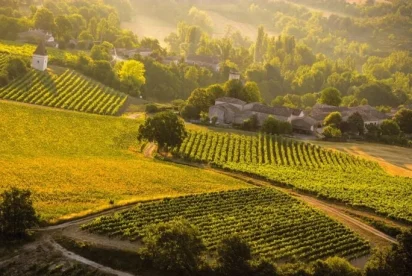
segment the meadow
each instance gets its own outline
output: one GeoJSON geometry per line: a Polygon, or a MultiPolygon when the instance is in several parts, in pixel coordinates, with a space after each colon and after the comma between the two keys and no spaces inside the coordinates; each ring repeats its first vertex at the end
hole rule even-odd
{"type": "Polygon", "coordinates": [[[121,93],[97,83],[71,70],[67,70],[59,76],[50,71],[42,72],[31,70],[26,75],[17,79],[6,86],[0,89],[0,99],[4,99],[33,104],[78,111],[106,115],[117,115],[120,109],[127,100],[127,95],[121,93]]]}
{"type": "Polygon", "coordinates": [[[393,218],[412,222],[412,200],[411,196],[412,184],[412,178],[392,176],[385,171],[375,162],[341,152],[324,149],[314,145],[273,136],[247,136],[208,132],[191,132],[181,147],[175,150],[176,155],[191,161],[209,163],[224,169],[254,175],[290,187],[307,192],[311,192],[317,196],[342,202],[359,207],[365,207],[383,215],[393,218]]]}
{"type": "Polygon", "coordinates": [[[258,258],[263,258],[275,261],[285,261],[289,260],[310,261],[331,256],[339,256],[351,259],[369,254],[369,244],[358,237],[342,225],[284,193],[270,188],[255,188],[234,191],[213,193],[181,197],[153,202],[140,204],[135,208],[109,216],[100,217],[87,224],[82,225],[82,229],[94,233],[111,236],[118,236],[132,240],[140,239],[146,235],[146,226],[163,221],[165,222],[178,218],[186,219],[199,230],[200,235],[209,251],[213,254],[221,238],[227,235],[237,234],[250,244],[253,254],[258,258]]]}
{"type": "Polygon", "coordinates": [[[29,189],[33,192],[35,208],[44,220],[52,223],[63,219],[67,219],[131,202],[198,193],[229,190],[250,187],[243,182],[209,171],[167,163],[146,158],[139,152],[141,147],[136,140],[139,121],[128,119],[28,106],[10,102],[0,101],[0,192],[13,186],[29,189]]]}

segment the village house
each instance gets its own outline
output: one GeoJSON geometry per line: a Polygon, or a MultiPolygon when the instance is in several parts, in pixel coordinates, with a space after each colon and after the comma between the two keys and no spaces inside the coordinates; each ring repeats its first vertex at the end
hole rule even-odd
{"type": "Polygon", "coordinates": [[[31,29],[28,31],[19,33],[18,36],[18,41],[26,43],[37,43],[40,41],[44,41],[46,46],[51,47],[58,48],[58,44],[52,34],[43,30],[39,29],[31,29]]]}
{"type": "Polygon", "coordinates": [[[354,107],[339,107],[327,105],[320,104],[316,104],[312,109],[310,116],[317,121],[318,124],[321,125],[326,117],[333,112],[340,112],[342,116],[343,120],[347,120],[351,115],[357,112],[361,115],[364,121],[365,125],[371,124],[375,124],[379,125],[386,119],[390,118],[390,116],[377,110],[377,109],[369,105],[360,106],[354,107]]]}
{"type": "Polygon", "coordinates": [[[292,123],[295,122],[299,123],[298,128],[301,128],[309,132],[313,132],[316,122],[312,121],[308,121],[306,120],[302,122],[296,119],[303,118],[304,114],[301,110],[288,108],[281,106],[272,107],[261,103],[247,103],[238,99],[226,97],[216,99],[215,104],[209,108],[209,117],[211,118],[216,117],[219,124],[224,124],[228,125],[233,124],[241,124],[246,120],[255,115],[258,120],[258,124],[262,125],[269,116],[272,116],[278,120],[292,123]]]}
{"type": "Polygon", "coordinates": [[[153,52],[151,49],[147,48],[136,48],[132,49],[120,48],[116,48],[115,50],[116,54],[125,58],[131,58],[137,54],[138,54],[143,57],[146,57],[150,56],[153,52]]]}
{"type": "Polygon", "coordinates": [[[178,56],[169,56],[165,57],[162,61],[162,63],[168,65],[173,64],[178,65],[179,63],[182,59],[182,57],[178,56]]]}
{"type": "Polygon", "coordinates": [[[185,60],[186,63],[190,65],[197,65],[201,67],[206,67],[211,69],[216,72],[220,70],[220,62],[219,58],[214,56],[198,55],[188,55],[185,60]]]}

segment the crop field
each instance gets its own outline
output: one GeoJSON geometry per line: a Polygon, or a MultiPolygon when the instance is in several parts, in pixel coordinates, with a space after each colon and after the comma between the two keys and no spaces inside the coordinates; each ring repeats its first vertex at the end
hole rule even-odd
{"type": "Polygon", "coordinates": [[[9,55],[4,53],[0,53],[0,69],[2,69],[4,65],[7,60],[9,55]]]}
{"type": "MultiPolygon", "coordinates": [[[[0,53],[5,53],[22,56],[23,57],[32,57],[33,53],[37,47],[37,45],[16,42],[8,41],[4,41],[0,40],[0,53]]],[[[78,58],[75,52],[65,50],[61,50],[54,48],[47,48],[49,59],[49,63],[53,63],[57,61],[60,62],[67,62],[74,61],[78,58]]]]}
{"type": "Polygon", "coordinates": [[[139,152],[141,146],[137,142],[138,120],[71,112],[31,106],[24,106],[18,103],[0,101],[0,192],[13,186],[29,189],[33,192],[35,207],[44,221],[53,222],[136,201],[215,191],[230,190],[249,187],[246,183],[214,172],[162,162],[143,157],[139,152]]]}
{"type": "Polygon", "coordinates": [[[412,222],[412,202],[411,198],[412,178],[392,176],[387,173],[375,162],[365,160],[358,157],[341,152],[324,149],[314,145],[270,136],[246,136],[208,132],[191,132],[179,149],[175,149],[175,154],[188,160],[212,163],[224,169],[255,175],[280,184],[292,187],[315,194],[321,197],[337,200],[354,206],[365,207],[392,218],[401,219],[412,222]]]}
{"type": "Polygon", "coordinates": [[[249,243],[255,256],[270,259],[274,261],[296,259],[302,261],[310,261],[330,256],[341,256],[350,259],[369,254],[369,244],[361,239],[345,227],[286,194],[269,188],[254,188],[182,197],[141,204],[134,208],[111,216],[104,216],[96,219],[90,223],[82,226],[82,229],[103,235],[114,236],[119,236],[133,240],[144,237],[146,226],[163,221],[169,221],[175,218],[185,218],[198,229],[207,248],[211,251],[215,250],[217,245],[223,236],[237,233],[249,243]]]}
{"type": "Polygon", "coordinates": [[[73,71],[69,70],[58,76],[45,72],[40,72],[33,70],[21,78],[0,89],[0,99],[4,99],[9,100],[45,106],[98,114],[105,115],[116,115],[127,99],[126,95],[92,81],[73,71]]]}

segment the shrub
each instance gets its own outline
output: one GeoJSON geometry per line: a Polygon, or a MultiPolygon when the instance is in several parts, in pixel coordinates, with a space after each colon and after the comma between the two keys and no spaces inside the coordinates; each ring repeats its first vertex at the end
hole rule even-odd
{"type": "Polygon", "coordinates": [[[341,130],[335,127],[332,126],[328,126],[323,129],[323,134],[325,137],[326,138],[340,138],[342,137],[342,133],[341,130]]]}
{"type": "Polygon", "coordinates": [[[222,275],[232,276],[230,275],[250,275],[251,269],[249,263],[251,259],[251,250],[248,244],[239,237],[237,236],[231,236],[223,238],[219,245],[217,250],[218,256],[217,261],[218,265],[218,269],[222,275]]]}
{"type": "Polygon", "coordinates": [[[147,104],[145,107],[145,112],[148,113],[152,114],[153,113],[157,113],[159,111],[158,107],[154,104],[147,104]]]}

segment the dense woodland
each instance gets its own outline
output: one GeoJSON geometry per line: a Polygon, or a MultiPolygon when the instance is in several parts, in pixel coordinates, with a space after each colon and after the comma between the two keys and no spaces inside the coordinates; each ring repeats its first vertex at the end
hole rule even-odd
{"type": "Polygon", "coordinates": [[[341,105],[352,106],[368,103],[374,106],[395,107],[411,103],[412,60],[409,51],[412,27],[411,11],[412,5],[406,1],[395,1],[388,3],[356,5],[338,1],[318,1],[314,0],[296,1],[258,1],[240,0],[237,4],[191,1],[151,1],[111,1],[46,1],[42,7],[34,5],[37,1],[6,1],[0,10],[0,39],[15,40],[18,33],[31,28],[40,28],[54,33],[59,43],[59,47],[64,49],[77,48],[77,59],[63,62],[108,85],[133,95],[142,95],[146,98],[161,101],[180,99],[186,100],[194,89],[226,81],[230,70],[239,70],[245,80],[257,83],[263,102],[301,108],[311,107],[318,99],[320,90],[330,87],[338,88],[342,98],[341,105]],[[164,39],[168,48],[162,48],[158,40],[147,38],[139,38],[131,32],[121,28],[121,22],[143,13],[176,23],[176,30],[164,39]],[[120,66],[112,64],[112,48],[150,48],[153,52],[150,58],[134,57],[144,64],[138,79],[131,83],[122,80],[120,66]],[[237,18],[259,27],[256,39],[246,37],[229,27],[222,38],[212,37],[212,30],[216,27],[206,11],[217,10],[229,18],[237,18]],[[219,57],[222,65],[219,72],[195,66],[162,64],[162,60],[169,55],[184,57],[193,54],[219,57]],[[328,17],[315,8],[331,9],[332,14],[328,17]]]}

